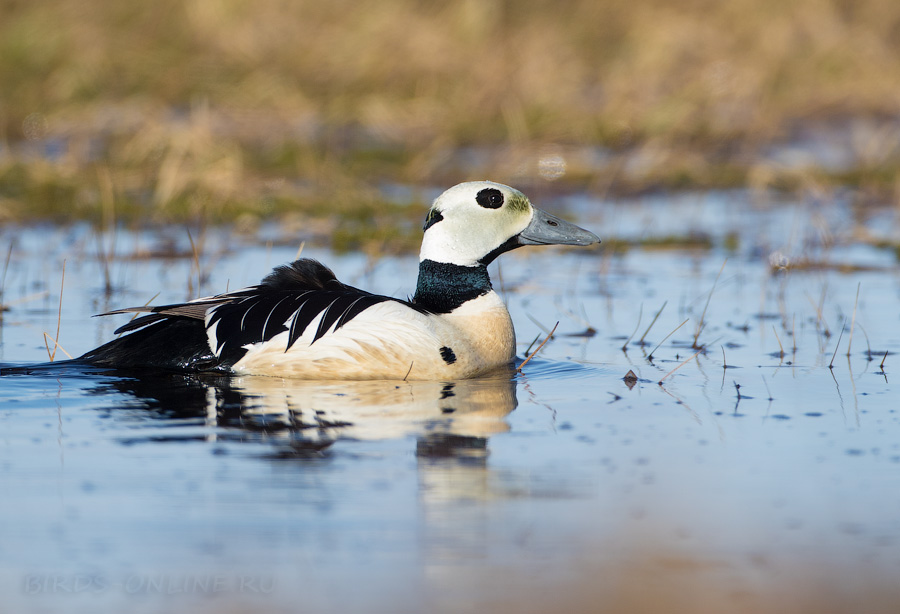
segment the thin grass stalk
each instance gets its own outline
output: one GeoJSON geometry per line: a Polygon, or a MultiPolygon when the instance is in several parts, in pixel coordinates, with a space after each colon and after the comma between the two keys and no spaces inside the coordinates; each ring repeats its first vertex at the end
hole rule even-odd
{"type": "Polygon", "coordinates": [[[773,324],[772,328],[779,346],[780,350],[780,355],[782,358],[786,355],[783,348],[782,342],[781,342],[776,329],[774,325],[773,324]]]}
{"type": "MultiPolygon", "coordinates": [[[[48,340],[49,334],[45,332],[44,335],[45,345],[47,349],[50,362],[54,362],[57,349],[59,346],[59,338],[61,327],[61,316],[63,296],[65,276],[66,266],[66,259],[64,259],[62,271],[60,293],[56,335],[54,339],[54,347],[52,351],[50,350],[48,340]]],[[[69,354],[63,350],[67,355],[69,354]]]]}
{"type": "Polygon", "coordinates": [[[646,337],[666,306],[668,302],[666,300],[658,311],[640,339],[638,343],[642,345],[646,337]]]}
{"type": "Polygon", "coordinates": [[[670,371],[658,381],[658,385],[662,386],[664,380],[677,370],[695,358],[701,353],[702,353],[703,349],[700,349],[691,356],[683,361],[678,365],[670,371]]]}
{"type": "Polygon", "coordinates": [[[854,307],[851,323],[850,333],[848,339],[848,347],[846,355],[849,358],[851,354],[851,349],[856,316],[857,312],[858,301],[861,284],[861,282],[858,282],[854,307]]]}
{"type": "Polygon", "coordinates": [[[833,370],[833,363],[837,353],[839,346],[844,330],[843,320],[841,326],[840,332],[832,358],[828,368],[833,370]]]}
{"type": "Polygon", "coordinates": [[[526,358],[522,363],[516,371],[521,374],[524,367],[542,348],[546,344],[548,340],[552,338],[553,334],[558,326],[559,322],[558,320],[552,329],[549,334],[539,346],[529,355],[526,358]]]}
{"type": "Polygon", "coordinates": [[[622,352],[627,351],[627,346],[638,330],[641,322],[642,317],[643,303],[641,303],[639,311],[639,316],[638,321],[634,330],[630,336],[626,340],[623,344],[621,348],[622,352]]]}
{"type": "Polygon", "coordinates": [[[722,266],[714,281],[713,285],[710,291],[695,333],[692,348],[695,349],[700,349],[697,344],[700,335],[704,327],[705,316],[713,294],[714,290],[727,262],[727,257],[723,262],[722,266]]]}
{"type": "Polygon", "coordinates": [[[679,329],[686,323],[690,320],[687,318],[665,337],[663,339],[653,350],[649,355],[648,358],[652,360],[653,355],[660,346],[679,329]]]}

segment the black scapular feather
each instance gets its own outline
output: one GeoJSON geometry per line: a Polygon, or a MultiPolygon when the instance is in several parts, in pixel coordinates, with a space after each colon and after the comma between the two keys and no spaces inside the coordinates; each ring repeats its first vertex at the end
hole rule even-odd
{"type": "Polygon", "coordinates": [[[288,265],[279,266],[256,286],[188,303],[118,310],[110,313],[149,312],[116,330],[129,333],[82,356],[80,360],[107,366],[152,366],[185,370],[224,370],[236,363],[247,351],[245,346],[266,341],[285,331],[289,331],[285,352],[297,341],[317,316],[322,316],[313,338],[312,344],[332,330],[338,329],[368,308],[381,302],[397,301],[424,313],[423,307],[398,299],[377,295],[340,283],[330,269],[313,259],[300,259],[288,265]],[[206,330],[214,328],[211,338],[215,346],[210,348],[206,330]]]}
{"type": "Polygon", "coordinates": [[[113,340],[83,355],[77,360],[99,366],[121,368],[142,368],[151,367],[193,372],[208,371],[225,371],[230,365],[217,358],[210,349],[207,343],[206,332],[202,321],[180,317],[174,317],[153,322],[129,334],[113,340]]]}

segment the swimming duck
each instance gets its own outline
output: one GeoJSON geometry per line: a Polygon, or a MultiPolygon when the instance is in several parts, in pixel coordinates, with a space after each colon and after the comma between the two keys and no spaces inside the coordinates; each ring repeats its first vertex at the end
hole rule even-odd
{"type": "Polygon", "coordinates": [[[512,320],[501,298],[492,288],[486,267],[500,254],[525,245],[589,245],[600,242],[596,235],[532,206],[528,198],[516,189],[497,183],[482,181],[461,183],[442,193],[433,203],[425,219],[416,292],[410,300],[377,295],[340,283],[329,268],[312,259],[302,259],[277,268],[257,285],[185,303],[120,309],[101,315],[147,312],[115,331],[126,334],[83,355],[79,360],[97,365],[124,368],[157,368],[329,380],[401,379],[446,380],[470,378],[508,367],[515,357],[515,336],[512,320]]]}

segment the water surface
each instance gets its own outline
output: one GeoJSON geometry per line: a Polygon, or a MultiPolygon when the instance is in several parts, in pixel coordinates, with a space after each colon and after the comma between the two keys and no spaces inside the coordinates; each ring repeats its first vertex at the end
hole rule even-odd
{"type": "MultiPolygon", "coordinates": [[[[257,282],[272,266],[295,258],[299,242],[275,226],[250,239],[210,229],[195,260],[184,228],[115,233],[115,258],[98,258],[113,242],[81,226],[5,229],[0,246],[14,246],[4,280],[0,364],[27,366],[32,372],[0,378],[0,588],[9,611],[305,611],[412,612],[594,610],[756,611],[778,606],[793,611],[897,611],[900,594],[900,409],[894,376],[900,366],[900,279],[894,250],[874,245],[897,240],[896,210],[859,212],[842,203],[757,202],[742,192],[646,199],[614,204],[573,197],[568,215],[606,239],[607,250],[523,250],[506,255],[492,269],[494,283],[507,299],[518,332],[520,358],[559,321],[556,335],[519,374],[464,382],[296,382],[272,378],[199,377],[36,366],[48,358],[42,333],[47,332],[74,356],[108,339],[125,318],[90,318],[99,311],[151,301],[162,303],[257,282]],[[702,237],[702,241],[659,249],[663,237],[702,237]],[[61,316],[59,294],[63,259],[66,267],[61,316]]],[[[306,247],[303,254],[326,261],[345,282],[398,297],[413,293],[415,256],[373,259],[306,247]]]]}

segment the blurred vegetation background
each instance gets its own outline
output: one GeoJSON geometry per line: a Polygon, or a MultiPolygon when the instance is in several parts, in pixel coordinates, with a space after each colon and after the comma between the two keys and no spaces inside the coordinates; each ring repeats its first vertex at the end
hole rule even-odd
{"type": "Polygon", "coordinates": [[[104,218],[174,221],[196,218],[251,221],[290,211],[316,217],[355,216],[366,224],[399,214],[420,188],[442,187],[461,180],[488,178],[543,190],[587,190],[606,195],[652,189],[735,187],[819,190],[850,185],[863,201],[900,202],[900,2],[893,0],[464,0],[453,2],[390,0],[368,3],[345,0],[158,0],[152,3],[93,0],[0,0],[0,220],[104,218]],[[387,199],[385,185],[410,187],[387,199]]]}

